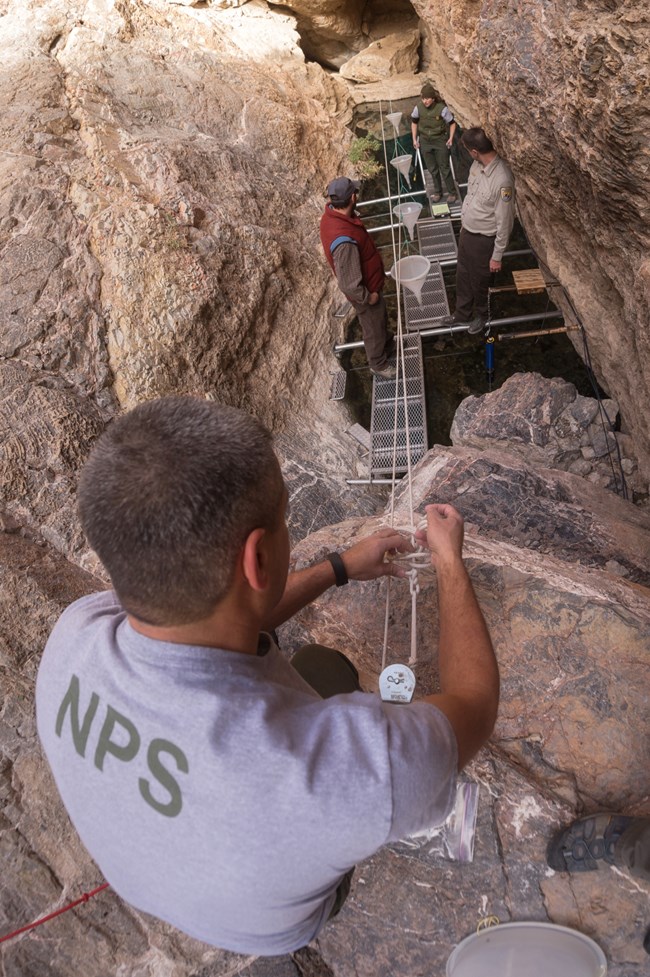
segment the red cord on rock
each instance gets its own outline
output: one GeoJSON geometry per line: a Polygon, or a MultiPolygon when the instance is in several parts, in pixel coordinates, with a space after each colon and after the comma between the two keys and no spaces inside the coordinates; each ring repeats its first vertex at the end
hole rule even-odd
{"type": "Polygon", "coordinates": [[[44,923],[64,913],[82,903],[86,902],[92,897],[109,887],[109,882],[104,884],[84,894],[78,899],[63,907],[47,915],[40,919],[10,933],[4,936],[0,937],[0,943],[7,941],[44,923]]]}

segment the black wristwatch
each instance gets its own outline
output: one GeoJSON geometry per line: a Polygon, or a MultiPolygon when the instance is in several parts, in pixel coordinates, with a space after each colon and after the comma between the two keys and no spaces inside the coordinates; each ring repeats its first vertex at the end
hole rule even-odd
{"type": "Polygon", "coordinates": [[[333,552],[326,555],[325,559],[331,563],[334,572],[336,584],[337,587],[343,586],[349,582],[349,578],[342,558],[339,553],[333,552]]]}

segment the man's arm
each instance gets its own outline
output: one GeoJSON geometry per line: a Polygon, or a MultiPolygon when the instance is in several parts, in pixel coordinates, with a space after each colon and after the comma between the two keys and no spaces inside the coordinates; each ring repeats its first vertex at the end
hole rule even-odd
{"type": "Polygon", "coordinates": [[[444,106],[441,113],[442,117],[449,127],[449,135],[446,144],[447,148],[451,148],[454,136],[457,126],[453,114],[446,104],[444,106]]]}
{"type": "MultiPolygon", "coordinates": [[[[383,561],[386,553],[392,551],[407,552],[413,549],[406,538],[386,527],[356,544],[346,551],[340,554],[349,580],[371,580],[385,575],[406,576],[406,571],[395,563],[383,561]]],[[[312,566],[289,574],[283,596],[272,612],[268,621],[264,622],[263,630],[271,630],[288,620],[295,614],[335,584],[334,572],[330,561],[326,560],[312,566]]]]}
{"type": "Polygon", "coordinates": [[[497,199],[495,205],[495,215],[497,226],[497,230],[492,257],[490,261],[490,271],[501,271],[501,260],[513,228],[515,216],[515,193],[513,180],[508,185],[504,184],[499,187],[497,199]]]}
{"type": "Polygon", "coordinates": [[[362,305],[375,305],[378,300],[378,293],[371,292],[363,285],[359,252],[356,244],[346,242],[339,245],[333,252],[334,269],[339,286],[347,298],[354,303],[362,305]]]}
{"type": "Polygon", "coordinates": [[[463,768],[489,738],[496,720],[499,698],[499,672],[488,630],[462,559],[462,551],[464,530],[462,517],[452,505],[431,505],[427,507],[427,542],[431,551],[431,559],[437,573],[440,633],[439,642],[439,673],[441,693],[424,698],[440,709],[448,718],[456,736],[459,770],[463,768]]]}
{"type": "Polygon", "coordinates": [[[414,149],[419,148],[418,125],[419,121],[419,112],[417,104],[413,108],[410,119],[411,119],[411,130],[414,149]]]}

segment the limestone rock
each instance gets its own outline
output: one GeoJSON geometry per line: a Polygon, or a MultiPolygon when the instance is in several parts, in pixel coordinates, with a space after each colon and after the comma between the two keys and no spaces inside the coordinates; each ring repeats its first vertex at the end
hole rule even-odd
{"type": "Polygon", "coordinates": [[[329,307],[337,291],[319,248],[318,225],[323,189],[334,173],[345,171],[345,133],[333,144],[331,114],[349,112],[345,85],[305,62],[297,43],[294,19],[256,3],[230,9],[177,7],[158,0],[122,6],[49,1],[48,5],[13,5],[0,21],[0,40],[11,53],[13,68],[0,79],[3,103],[13,108],[0,119],[0,138],[10,151],[0,157],[0,353],[17,356],[32,368],[61,373],[79,393],[93,396],[104,411],[173,391],[194,392],[253,407],[269,424],[280,426],[292,413],[286,390],[318,393],[327,383],[327,370],[315,367],[331,346],[329,307]]]}
{"type": "Polygon", "coordinates": [[[81,398],[60,378],[29,370],[16,364],[7,362],[0,364],[0,507],[16,524],[40,534],[65,554],[79,556],[85,545],[76,521],[74,495],[79,469],[85,460],[92,444],[105,425],[92,400],[81,398]]]}
{"type": "MultiPolygon", "coordinates": [[[[557,378],[549,380],[537,374],[514,374],[497,390],[479,397],[467,397],[460,405],[452,422],[451,437],[453,444],[480,448],[501,445],[525,459],[547,467],[557,468],[585,476],[621,494],[628,490],[625,477],[636,472],[637,463],[631,438],[614,430],[619,406],[612,400],[600,401],[578,395],[574,385],[557,378]]],[[[634,491],[638,492],[640,483],[634,481],[634,491]]],[[[641,492],[647,493],[647,486],[641,485],[641,492]]]]}
{"type": "Polygon", "coordinates": [[[420,43],[420,35],[418,29],[408,32],[392,34],[372,43],[360,53],[349,59],[340,69],[340,76],[356,82],[369,83],[380,81],[384,78],[417,71],[419,59],[418,51],[420,43]]]}

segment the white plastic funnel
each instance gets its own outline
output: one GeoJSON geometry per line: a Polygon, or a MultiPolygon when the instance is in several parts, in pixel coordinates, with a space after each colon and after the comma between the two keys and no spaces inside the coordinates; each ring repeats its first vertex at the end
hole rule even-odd
{"type": "Polygon", "coordinates": [[[391,160],[391,165],[397,169],[405,178],[409,187],[410,187],[410,183],[409,174],[411,166],[411,155],[402,155],[391,160]]]}
{"type": "Polygon", "coordinates": [[[399,128],[402,117],[402,112],[390,112],[386,117],[392,124],[396,134],[399,134],[399,128]]]}
{"type": "Polygon", "coordinates": [[[398,283],[408,288],[416,297],[421,306],[421,295],[422,287],[430,269],[431,264],[428,258],[418,255],[412,255],[398,260],[389,273],[398,283]]]}
{"type": "Polygon", "coordinates": [[[413,239],[415,226],[417,222],[422,209],[422,204],[414,202],[410,203],[399,204],[393,208],[393,212],[399,221],[401,221],[406,227],[410,238],[413,239]]]}

